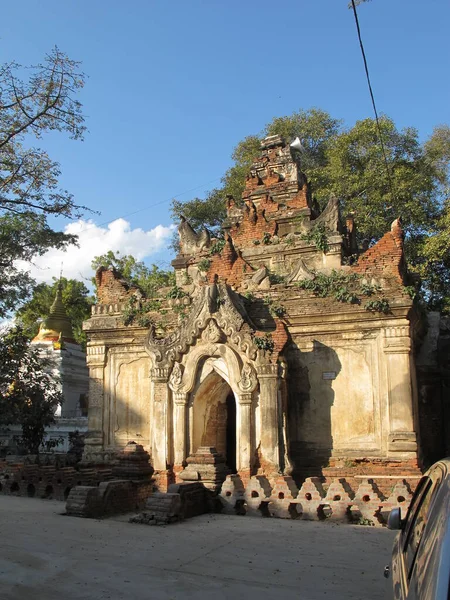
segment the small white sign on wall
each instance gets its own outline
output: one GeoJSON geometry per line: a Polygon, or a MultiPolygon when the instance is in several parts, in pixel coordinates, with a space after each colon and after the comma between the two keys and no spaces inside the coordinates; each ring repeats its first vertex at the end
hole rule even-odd
{"type": "Polygon", "coordinates": [[[322,378],[325,380],[334,380],[336,377],[336,372],[332,371],[334,372],[329,371],[331,372],[323,372],[322,374],[322,378]]]}

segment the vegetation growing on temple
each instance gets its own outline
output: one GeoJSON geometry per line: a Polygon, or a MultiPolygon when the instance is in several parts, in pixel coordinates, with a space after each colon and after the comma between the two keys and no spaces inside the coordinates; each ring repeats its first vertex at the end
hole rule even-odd
{"type": "MultiPolygon", "coordinates": [[[[375,121],[369,118],[359,121],[349,128],[322,109],[313,108],[306,110],[301,109],[289,116],[274,118],[259,135],[248,136],[237,145],[232,154],[233,164],[223,177],[221,186],[210,191],[204,199],[196,198],[187,202],[172,201],[172,215],[177,220],[182,213],[195,229],[205,225],[217,238],[222,236],[221,227],[226,217],[225,198],[230,194],[239,203],[251,165],[260,152],[260,140],[267,135],[279,134],[289,141],[299,136],[304,150],[299,156],[301,167],[310,183],[316,205],[323,210],[331,195],[339,198],[343,215],[353,214],[357,223],[358,246],[369,247],[378,241],[389,228],[392,221],[401,214],[405,237],[405,255],[410,270],[422,279],[422,295],[429,309],[450,311],[450,205],[448,200],[450,152],[450,128],[446,125],[439,125],[425,142],[420,142],[417,130],[412,127],[399,130],[391,118],[383,117],[380,121],[391,176],[386,170],[375,121]]],[[[317,229],[307,234],[308,240],[326,252],[326,241],[322,231],[317,229]]],[[[254,244],[266,243],[260,239],[255,239],[254,244]]]]}

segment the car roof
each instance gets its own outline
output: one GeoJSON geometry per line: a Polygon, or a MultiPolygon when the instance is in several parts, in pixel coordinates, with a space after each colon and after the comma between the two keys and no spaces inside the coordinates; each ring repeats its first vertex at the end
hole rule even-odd
{"type": "Polygon", "coordinates": [[[423,573],[419,576],[421,597],[432,598],[447,598],[449,591],[450,569],[450,457],[437,462],[425,474],[435,481],[441,473],[442,477],[428,512],[428,519],[418,551],[417,562],[417,568],[423,573]]]}
{"type": "Polygon", "coordinates": [[[441,459],[435,463],[431,466],[429,468],[425,474],[426,475],[427,475],[438,466],[441,466],[444,470],[447,475],[450,471],[450,457],[446,457],[446,458],[441,459]]]}

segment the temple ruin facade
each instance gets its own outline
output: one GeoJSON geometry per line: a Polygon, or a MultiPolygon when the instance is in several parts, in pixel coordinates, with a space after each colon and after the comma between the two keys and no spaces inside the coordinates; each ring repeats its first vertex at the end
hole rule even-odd
{"type": "Polygon", "coordinates": [[[250,169],[242,199],[228,198],[224,240],[213,239],[207,231],[195,231],[185,219],[179,226],[180,252],[173,262],[177,282],[150,301],[112,269],[100,268],[97,273],[98,301],[84,327],[88,337],[87,357],[90,374],[88,427],[83,462],[91,465],[109,463],[132,440],[148,451],[157,486],[163,491],[170,482],[196,480],[218,490],[229,474],[236,474],[245,483],[256,477],[293,479],[298,484],[314,476],[372,474],[418,476],[417,386],[413,351],[420,324],[413,302],[405,287],[407,277],[401,223],[397,219],[379,242],[362,252],[357,246],[354,217],[341,217],[338,200],[332,197],[322,213],[315,202],[296,153],[277,135],[263,141],[260,156],[250,169]],[[132,305],[146,314],[148,322],[125,322],[124,311],[132,305]]]}

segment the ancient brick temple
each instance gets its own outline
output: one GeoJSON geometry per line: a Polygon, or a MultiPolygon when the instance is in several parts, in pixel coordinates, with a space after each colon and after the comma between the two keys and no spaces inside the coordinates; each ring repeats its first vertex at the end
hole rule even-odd
{"type": "Polygon", "coordinates": [[[237,473],[245,483],[254,475],[271,479],[290,474],[298,483],[311,476],[370,474],[417,475],[417,418],[415,370],[412,352],[417,324],[413,304],[404,287],[406,271],[401,224],[397,220],[378,243],[360,254],[356,245],[355,224],[350,216],[343,223],[336,198],[320,214],[294,152],[280,137],[265,138],[259,160],[251,167],[241,202],[228,198],[224,241],[211,240],[207,231],[195,232],[186,220],[179,227],[181,252],[173,262],[177,286],[162,291],[158,299],[146,304],[141,291],[122,280],[119,273],[101,268],[97,273],[99,301],[85,327],[88,337],[88,365],[90,370],[89,429],[83,461],[93,463],[107,462],[132,439],[145,447],[162,490],[169,481],[199,479],[216,490],[229,473],[237,473]],[[123,324],[123,309],[130,301],[149,309],[150,327],[123,324]]]}

